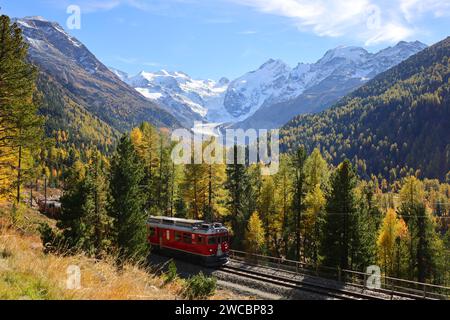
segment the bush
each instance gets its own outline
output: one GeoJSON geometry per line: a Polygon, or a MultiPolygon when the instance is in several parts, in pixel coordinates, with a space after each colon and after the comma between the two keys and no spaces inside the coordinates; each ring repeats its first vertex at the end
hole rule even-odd
{"type": "Polygon", "coordinates": [[[24,221],[24,217],[26,209],[26,207],[24,204],[20,203],[14,203],[12,207],[11,214],[11,220],[13,225],[19,227],[20,227],[23,225],[24,221]]]}
{"type": "Polygon", "coordinates": [[[63,252],[68,253],[67,247],[63,245],[64,243],[60,233],[55,232],[47,223],[41,223],[38,227],[38,231],[40,235],[41,240],[44,247],[44,253],[59,253],[63,252]]]}
{"type": "Polygon", "coordinates": [[[216,278],[205,276],[201,271],[200,274],[194,276],[188,279],[185,284],[183,293],[183,297],[184,297],[190,300],[199,299],[199,300],[206,299],[214,294],[216,290],[217,282],[216,278]]]}
{"type": "Polygon", "coordinates": [[[175,281],[178,277],[177,268],[175,263],[173,260],[169,263],[168,267],[168,271],[165,276],[165,284],[171,283],[171,282],[175,281]]]}

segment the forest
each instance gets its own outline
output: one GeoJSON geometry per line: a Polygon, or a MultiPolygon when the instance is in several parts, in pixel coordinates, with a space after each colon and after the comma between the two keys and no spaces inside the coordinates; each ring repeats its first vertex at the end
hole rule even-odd
{"type": "MultiPolygon", "coordinates": [[[[318,146],[312,149],[300,143],[294,144],[281,156],[279,173],[262,177],[260,164],[246,165],[235,162],[230,164],[199,164],[175,165],[170,157],[174,146],[168,130],[158,129],[145,122],[111,143],[97,135],[107,149],[72,138],[70,130],[45,131],[45,121],[51,121],[39,112],[40,97],[37,93],[37,71],[26,59],[27,47],[22,38],[20,29],[5,16],[0,16],[1,47],[0,51],[0,198],[20,207],[28,204],[26,196],[28,192],[48,181],[50,187],[63,190],[61,215],[54,227],[44,223],[40,228],[42,239],[48,251],[80,252],[99,259],[112,255],[120,262],[125,260],[146,259],[148,252],[146,221],[150,215],[159,215],[219,221],[226,224],[232,234],[232,248],[305,262],[311,265],[363,271],[370,265],[379,265],[385,275],[435,284],[449,285],[450,277],[449,263],[450,241],[449,221],[450,201],[450,181],[423,178],[426,170],[385,177],[372,174],[371,162],[365,161],[366,169],[361,175],[361,162],[339,156],[339,161],[333,160],[318,146]]],[[[351,140],[340,139],[341,149],[353,145],[351,140]]],[[[387,166],[391,159],[373,159],[387,166]]],[[[399,149],[399,157],[403,157],[403,151],[399,149]]],[[[422,157],[416,161],[428,161],[422,157]]]]}
{"type": "Polygon", "coordinates": [[[319,147],[327,161],[336,165],[346,158],[351,159],[361,177],[368,180],[373,173],[381,179],[385,178],[392,182],[411,175],[426,178],[435,178],[444,181],[450,169],[450,136],[449,131],[450,121],[450,37],[417,54],[375,78],[339,102],[332,108],[321,113],[299,116],[290,121],[281,129],[283,151],[293,150],[301,144],[306,145],[309,151],[319,147]]]}

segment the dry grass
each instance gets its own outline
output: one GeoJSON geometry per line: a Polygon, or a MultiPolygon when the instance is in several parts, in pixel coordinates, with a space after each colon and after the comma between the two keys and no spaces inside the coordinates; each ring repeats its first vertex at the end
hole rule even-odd
{"type": "MultiPolygon", "coordinates": [[[[91,259],[81,254],[74,256],[60,256],[44,253],[40,238],[36,231],[36,224],[50,221],[32,209],[23,209],[21,220],[12,227],[11,220],[10,207],[4,204],[0,204],[0,299],[32,299],[63,300],[67,299],[84,300],[168,300],[181,299],[183,280],[178,280],[165,286],[163,277],[153,275],[143,268],[135,265],[126,265],[119,272],[112,259],[99,261],[91,259]],[[76,266],[80,268],[81,274],[81,289],[72,290],[67,288],[68,272],[69,266],[76,266]]],[[[210,299],[219,300],[244,298],[227,291],[220,290],[210,299]]]]}
{"type": "Polygon", "coordinates": [[[10,228],[3,227],[0,231],[0,299],[87,299],[91,300],[158,299],[177,299],[181,285],[177,283],[162,288],[163,282],[160,278],[150,276],[147,272],[136,266],[127,265],[119,272],[112,261],[96,261],[81,255],[66,257],[57,256],[43,253],[39,238],[31,236],[26,236],[10,228]],[[68,270],[69,266],[78,266],[81,271],[81,289],[75,290],[67,289],[68,270]]]}

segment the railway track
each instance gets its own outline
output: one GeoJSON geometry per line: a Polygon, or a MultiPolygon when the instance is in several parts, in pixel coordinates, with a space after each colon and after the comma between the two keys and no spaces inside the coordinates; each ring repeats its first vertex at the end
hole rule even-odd
{"type": "Polygon", "coordinates": [[[352,290],[345,288],[334,288],[324,285],[308,281],[285,277],[273,274],[274,273],[265,273],[261,270],[257,271],[249,268],[237,267],[230,265],[224,265],[220,270],[224,272],[250,279],[272,284],[293,289],[310,292],[332,298],[336,298],[342,300],[389,300],[380,296],[372,295],[354,290],[352,290]]]}

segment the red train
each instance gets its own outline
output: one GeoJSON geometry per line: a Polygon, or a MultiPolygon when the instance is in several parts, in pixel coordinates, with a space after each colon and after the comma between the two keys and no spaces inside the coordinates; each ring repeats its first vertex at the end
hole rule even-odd
{"type": "Polygon", "coordinates": [[[172,257],[186,259],[191,262],[198,263],[210,267],[215,267],[228,263],[229,243],[229,237],[228,230],[221,223],[208,223],[198,220],[193,220],[165,217],[155,217],[151,216],[148,221],[148,238],[153,250],[157,251],[172,257]]]}

